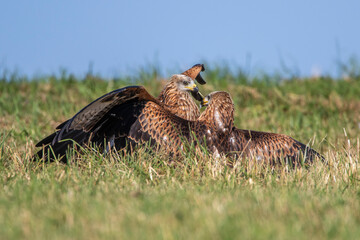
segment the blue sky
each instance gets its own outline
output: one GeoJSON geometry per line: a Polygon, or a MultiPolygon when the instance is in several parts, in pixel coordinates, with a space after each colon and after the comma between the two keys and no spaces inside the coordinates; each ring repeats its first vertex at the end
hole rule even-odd
{"type": "Polygon", "coordinates": [[[153,64],[172,71],[185,69],[205,59],[210,64],[226,62],[233,66],[239,66],[252,73],[262,70],[270,72],[281,69],[282,62],[289,68],[303,76],[319,73],[338,74],[336,60],[346,61],[352,56],[360,57],[360,1],[308,0],[297,1],[263,0],[241,1],[100,1],[91,0],[83,1],[71,1],[67,0],[57,1],[21,0],[17,1],[1,1],[0,6],[0,69],[16,70],[27,75],[58,73],[61,67],[77,75],[86,73],[91,62],[95,73],[109,77],[131,72],[142,66],[153,64]]]}

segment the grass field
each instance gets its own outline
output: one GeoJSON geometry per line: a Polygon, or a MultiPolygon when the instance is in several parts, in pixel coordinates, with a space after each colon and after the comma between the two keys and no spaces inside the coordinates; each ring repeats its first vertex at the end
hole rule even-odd
{"type": "Polygon", "coordinates": [[[182,163],[175,166],[169,164],[165,155],[153,156],[141,148],[136,156],[119,156],[114,152],[106,156],[90,150],[79,156],[67,165],[56,163],[46,165],[30,162],[29,158],[36,150],[34,146],[37,141],[53,131],[57,125],[71,116],[92,100],[112,90],[134,84],[144,85],[155,97],[160,91],[164,82],[156,77],[156,72],[143,72],[132,78],[106,80],[92,76],[80,80],[66,74],[33,79],[11,76],[3,77],[0,81],[0,177],[2,189],[0,193],[0,239],[123,239],[197,239],[355,239],[360,237],[360,171],[359,162],[360,140],[360,78],[334,79],[325,77],[309,79],[293,79],[278,81],[275,77],[265,76],[249,79],[243,75],[230,73],[226,68],[209,69],[204,77],[209,83],[199,88],[205,94],[218,89],[230,92],[235,103],[235,122],[238,127],[287,134],[304,143],[308,143],[327,158],[328,166],[318,162],[308,169],[302,168],[294,170],[256,166],[250,164],[250,160],[241,160],[233,169],[218,163],[200,152],[187,153],[182,163]]]}

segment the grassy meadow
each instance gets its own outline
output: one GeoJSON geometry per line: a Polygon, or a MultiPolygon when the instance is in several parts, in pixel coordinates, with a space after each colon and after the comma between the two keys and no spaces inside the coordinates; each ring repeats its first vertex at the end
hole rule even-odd
{"type": "Polygon", "coordinates": [[[311,146],[326,157],[328,165],[317,162],[308,169],[273,168],[251,164],[251,159],[240,159],[233,169],[198,151],[186,153],[182,162],[175,165],[169,163],[164,154],[153,155],[141,148],[135,156],[120,156],[115,151],[105,156],[91,149],[76,157],[67,165],[55,162],[50,164],[31,162],[30,158],[37,150],[34,146],[36,142],[52,132],[56,126],[73,115],[92,100],[112,90],[129,85],[144,85],[154,96],[158,95],[166,80],[159,77],[155,71],[141,71],[137,76],[112,79],[105,79],[89,75],[82,80],[65,73],[55,76],[40,77],[32,79],[15,75],[4,75],[0,80],[0,239],[200,239],[354,239],[360,237],[360,167],[359,162],[360,140],[360,76],[352,76],[345,79],[333,79],[329,77],[284,79],[274,76],[265,75],[249,78],[242,74],[230,72],[225,66],[207,70],[203,76],[209,84],[198,87],[204,95],[216,90],[229,91],[235,103],[235,123],[239,128],[283,133],[311,146]]]}

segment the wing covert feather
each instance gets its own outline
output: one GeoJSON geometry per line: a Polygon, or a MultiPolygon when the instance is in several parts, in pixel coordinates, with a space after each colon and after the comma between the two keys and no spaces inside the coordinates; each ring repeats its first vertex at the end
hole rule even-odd
{"type": "Polygon", "coordinates": [[[268,159],[278,159],[289,158],[293,159],[299,156],[299,152],[304,150],[305,145],[288,136],[279,134],[238,129],[234,129],[234,133],[232,135],[233,138],[232,151],[240,151],[244,153],[249,157],[254,157],[259,160],[268,159]]]}
{"type": "Polygon", "coordinates": [[[195,122],[185,120],[172,114],[168,111],[157,104],[153,102],[147,102],[146,106],[143,109],[136,122],[132,126],[130,130],[129,137],[133,140],[137,142],[145,142],[151,140],[155,143],[159,144],[175,151],[181,145],[181,141],[190,139],[191,135],[190,133],[191,129],[194,129],[195,122]]]}

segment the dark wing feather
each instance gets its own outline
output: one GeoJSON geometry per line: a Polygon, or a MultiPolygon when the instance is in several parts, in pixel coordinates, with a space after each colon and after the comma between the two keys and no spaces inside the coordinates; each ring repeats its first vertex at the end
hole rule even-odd
{"type": "Polygon", "coordinates": [[[115,90],[95,100],[81,110],[72,118],[65,123],[60,125],[61,129],[55,138],[53,143],[61,139],[64,132],[71,129],[78,130],[82,130],[88,132],[92,130],[95,125],[99,125],[99,120],[100,122],[104,121],[104,116],[112,109],[116,106],[132,100],[135,102],[142,100],[151,101],[157,101],[141,86],[130,86],[116,90],[115,90]]]}
{"type": "MultiPolygon", "coordinates": [[[[112,144],[116,144],[115,139],[120,137],[119,142],[123,143],[125,142],[122,138],[126,137],[129,131],[131,126],[136,120],[146,102],[153,101],[159,104],[157,100],[152,97],[142,86],[132,86],[113,91],[97,99],[78,112],[74,117],[59,125],[57,131],[39,142],[36,146],[47,145],[47,148],[52,147],[56,155],[64,155],[64,150],[75,141],[82,146],[90,142],[98,144],[103,144],[105,138],[112,144]],[[72,139],[73,141],[60,141],[65,139],[72,139]]],[[[43,156],[40,150],[37,154],[40,158],[43,156]]]]}
{"type": "Polygon", "coordinates": [[[316,156],[323,160],[325,158],[314,150],[302,143],[288,136],[280,134],[271,133],[247,130],[238,129],[234,128],[233,132],[230,139],[231,145],[231,151],[242,152],[249,157],[254,157],[259,160],[269,161],[273,163],[276,161],[284,159],[288,159],[292,161],[292,163],[298,162],[302,160],[301,153],[305,159],[305,163],[313,162],[316,156]]]}
{"type": "MultiPolygon", "coordinates": [[[[43,149],[39,150],[33,158],[35,161],[37,157],[39,159],[45,157],[47,161],[48,160],[53,160],[56,158],[65,162],[67,161],[63,158],[68,150],[70,147],[70,149],[76,146],[77,143],[81,145],[82,145],[87,142],[90,138],[90,133],[85,132],[81,130],[74,130],[64,133],[63,135],[63,139],[56,143],[51,145],[52,139],[50,141],[46,142],[44,141],[46,138],[36,145],[37,146],[44,146],[43,149]]],[[[56,133],[53,134],[47,137],[48,138],[53,137],[56,133]]]]}

